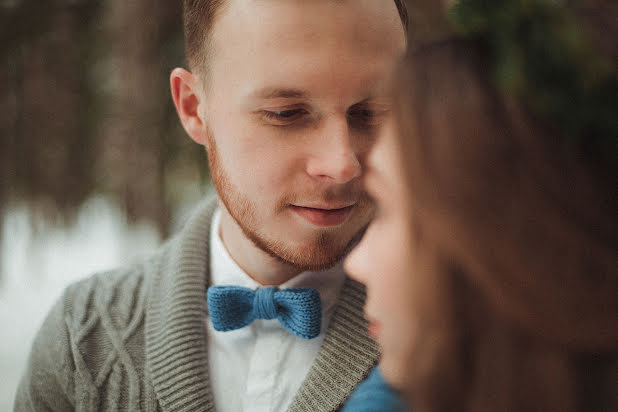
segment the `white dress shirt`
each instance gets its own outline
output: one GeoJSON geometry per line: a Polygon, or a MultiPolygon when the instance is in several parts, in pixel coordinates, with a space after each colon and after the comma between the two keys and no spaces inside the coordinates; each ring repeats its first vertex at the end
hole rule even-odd
{"type": "MultiPolygon", "coordinates": [[[[338,296],[345,279],[341,264],[329,270],[322,272],[303,272],[278,287],[282,289],[293,287],[311,287],[317,289],[321,297],[323,314],[321,332],[319,336],[310,340],[299,338],[284,329],[278,320],[256,320],[250,325],[234,331],[222,332],[215,331],[209,318],[205,319],[208,330],[209,370],[216,409],[220,412],[281,412],[286,410],[295,396],[322,344],[338,296]]],[[[246,274],[230,256],[221,239],[219,231],[221,211],[217,210],[213,217],[210,236],[210,263],[211,285],[218,286],[236,285],[255,289],[261,285],[246,274]]]]}

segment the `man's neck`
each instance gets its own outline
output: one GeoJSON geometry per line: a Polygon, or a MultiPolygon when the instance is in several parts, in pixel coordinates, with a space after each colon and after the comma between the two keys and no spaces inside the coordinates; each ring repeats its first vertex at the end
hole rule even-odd
{"type": "Polygon", "coordinates": [[[235,220],[229,213],[225,207],[221,205],[220,208],[221,214],[220,218],[219,233],[224,246],[228,252],[230,256],[245,273],[254,280],[264,286],[279,286],[302,272],[297,267],[287,264],[265,252],[254,244],[245,234],[235,220]]]}

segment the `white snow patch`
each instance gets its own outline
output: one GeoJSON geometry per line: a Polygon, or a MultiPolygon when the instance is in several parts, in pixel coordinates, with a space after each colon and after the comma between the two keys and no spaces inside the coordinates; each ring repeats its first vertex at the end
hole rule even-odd
{"type": "Polygon", "coordinates": [[[0,342],[0,410],[12,411],[15,392],[20,378],[23,373],[32,341],[46,314],[68,284],[93,273],[119,266],[153,250],[159,245],[161,240],[154,226],[143,222],[129,228],[122,212],[114,203],[103,197],[93,197],[81,209],[75,224],[67,229],[48,229],[34,235],[31,228],[29,211],[25,208],[13,208],[4,217],[0,258],[2,264],[0,280],[0,328],[2,335],[0,342]]]}

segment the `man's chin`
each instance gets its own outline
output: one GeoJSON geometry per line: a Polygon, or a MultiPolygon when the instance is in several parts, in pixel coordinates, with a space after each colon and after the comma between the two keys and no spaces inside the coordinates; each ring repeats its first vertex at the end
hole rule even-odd
{"type": "Polygon", "coordinates": [[[249,236],[255,245],[269,255],[286,264],[294,267],[301,271],[323,271],[331,268],[340,262],[349,252],[357,242],[358,234],[351,239],[346,240],[336,239],[337,234],[323,232],[313,239],[292,245],[290,242],[270,242],[259,237],[253,236],[249,236]]]}
{"type": "Polygon", "coordinates": [[[280,259],[304,271],[321,271],[329,269],[341,262],[358,243],[362,237],[368,225],[368,223],[355,230],[347,229],[349,234],[343,234],[341,228],[334,230],[326,229],[317,234],[310,240],[296,244],[293,248],[284,248],[274,251],[280,259]]]}
{"type": "Polygon", "coordinates": [[[332,250],[326,251],[313,251],[305,253],[300,253],[296,256],[289,257],[287,262],[293,265],[301,271],[311,271],[315,272],[328,270],[335,266],[344,258],[348,251],[347,249],[339,253],[333,255],[332,250]]]}

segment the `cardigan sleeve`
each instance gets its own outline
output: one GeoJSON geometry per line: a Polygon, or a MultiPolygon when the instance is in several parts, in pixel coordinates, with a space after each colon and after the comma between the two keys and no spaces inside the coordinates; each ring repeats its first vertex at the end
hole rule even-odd
{"type": "Polygon", "coordinates": [[[18,386],[14,406],[15,412],[28,411],[74,411],[74,385],[73,381],[74,369],[71,353],[69,332],[65,320],[65,308],[64,299],[60,299],[54,306],[48,314],[43,324],[35,337],[24,374],[18,386]]]}

